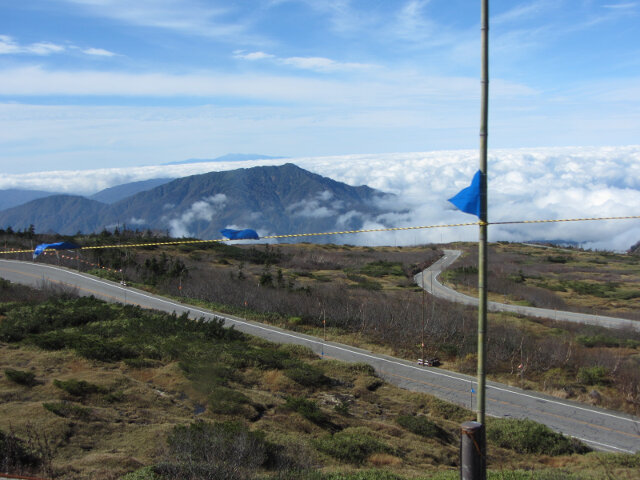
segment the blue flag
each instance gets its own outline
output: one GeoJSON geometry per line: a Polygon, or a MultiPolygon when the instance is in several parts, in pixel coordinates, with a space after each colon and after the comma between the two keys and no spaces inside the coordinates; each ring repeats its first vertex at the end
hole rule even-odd
{"type": "Polygon", "coordinates": [[[258,241],[259,237],[256,231],[252,229],[237,230],[231,229],[224,229],[220,231],[223,236],[231,240],[235,240],[254,239],[258,241]]]}
{"type": "Polygon", "coordinates": [[[481,173],[479,169],[473,178],[470,186],[465,188],[453,197],[447,200],[450,202],[460,210],[463,212],[475,215],[480,217],[481,204],[480,199],[480,185],[481,173]]]}

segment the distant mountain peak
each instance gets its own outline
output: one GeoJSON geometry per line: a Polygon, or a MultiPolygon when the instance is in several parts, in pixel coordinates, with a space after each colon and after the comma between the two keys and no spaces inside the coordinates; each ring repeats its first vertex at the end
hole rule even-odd
{"type": "Polygon", "coordinates": [[[197,163],[224,162],[229,162],[253,160],[273,160],[287,158],[280,156],[272,156],[257,154],[231,153],[211,159],[186,159],[188,160],[170,162],[163,165],[179,165],[197,163]]]}

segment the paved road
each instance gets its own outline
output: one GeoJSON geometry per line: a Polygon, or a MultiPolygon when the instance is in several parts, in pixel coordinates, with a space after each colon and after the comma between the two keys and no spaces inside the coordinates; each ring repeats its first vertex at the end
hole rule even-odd
{"type": "MultiPolygon", "coordinates": [[[[511,312],[523,315],[554,320],[595,325],[612,328],[632,328],[640,331],[640,322],[627,319],[555,310],[540,308],[506,304],[490,301],[488,305],[488,310],[511,312]]],[[[444,256],[422,272],[414,276],[414,281],[428,292],[438,297],[455,302],[474,306],[478,306],[478,299],[458,292],[441,284],[438,280],[438,275],[456,261],[462,252],[458,250],[444,250],[444,256]]]]}
{"type": "MultiPolygon", "coordinates": [[[[307,346],[319,355],[350,362],[365,362],[373,366],[382,378],[400,387],[416,391],[429,393],[462,406],[475,408],[475,395],[471,395],[471,388],[475,386],[475,378],[442,369],[421,367],[410,362],[333,342],[324,342],[318,338],[289,331],[232,316],[185,305],[135,289],[72,271],[47,265],[16,261],[0,260],[0,276],[14,282],[35,285],[48,281],[75,287],[80,294],[91,295],[111,301],[124,302],[175,313],[188,312],[193,317],[224,318],[227,325],[232,325],[239,330],[280,343],[294,343],[307,346]]],[[[640,418],[595,408],[492,382],[487,382],[487,414],[498,417],[529,418],[548,425],[556,430],[583,440],[598,449],[632,453],[640,450],[640,418]]]]}

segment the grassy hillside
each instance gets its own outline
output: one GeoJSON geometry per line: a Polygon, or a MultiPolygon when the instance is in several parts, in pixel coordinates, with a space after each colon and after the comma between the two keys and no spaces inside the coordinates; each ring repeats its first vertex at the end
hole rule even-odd
{"type": "MultiPolygon", "coordinates": [[[[52,261],[119,280],[123,278],[134,284],[180,300],[239,315],[413,360],[422,356],[421,341],[425,340],[424,355],[441,357],[444,367],[472,374],[476,372],[476,310],[425,296],[412,281],[412,275],[442,256],[439,246],[369,248],[344,245],[255,245],[195,244],[189,245],[84,251],[81,261],[45,255],[41,261],[52,261]]],[[[528,318],[512,314],[489,313],[487,368],[492,379],[595,405],[640,414],[640,333],[528,318]]],[[[637,256],[570,249],[539,248],[520,244],[491,244],[490,253],[489,296],[495,300],[632,317],[637,309],[636,291],[640,282],[640,267],[637,256]]],[[[458,289],[472,293],[476,281],[474,244],[458,244],[445,247],[462,249],[466,253],[443,277],[458,289]]],[[[152,240],[147,233],[124,232],[71,238],[82,245],[139,243],[152,240]]],[[[14,235],[3,238],[16,244],[30,241],[14,235]]]]}
{"type": "MultiPolygon", "coordinates": [[[[368,366],[321,360],[308,350],[297,346],[274,345],[213,323],[192,322],[183,317],[50,292],[36,292],[4,282],[0,285],[0,397],[0,445],[4,470],[67,479],[307,478],[321,480],[337,478],[370,479],[429,478],[440,479],[457,478],[459,422],[474,417],[470,412],[426,395],[407,392],[383,383],[368,366]]],[[[600,478],[608,472],[619,478],[634,478],[640,457],[587,453],[583,446],[544,429],[516,422],[492,422],[489,429],[491,478],[600,478]],[[518,469],[533,469],[536,473],[511,473],[518,469]]]]}

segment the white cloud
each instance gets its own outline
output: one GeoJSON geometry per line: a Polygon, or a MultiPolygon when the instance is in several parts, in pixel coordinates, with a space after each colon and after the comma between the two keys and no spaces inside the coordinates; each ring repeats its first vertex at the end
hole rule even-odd
{"type": "Polygon", "coordinates": [[[234,53],[234,57],[241,59],[253,61],[256,60],[261,60],[266,59],[273,58],[276,56],[259,51],[254,52],[246,53],[242,50],[235,50],[234,53]]]}
{"type": "Polygon", "coordinates": [[[65,3],[69,3],[95,16],[113,19],[127,24],[154,28],[213,38],[231,38],[238,42],[255,43],[259,40],[253,35],[249,33],[247,27],[240,21],[230,19],[229,15],[234,9],[228,2],[223,6],[211,6],[210,2],[202,2],[191,0],[137,0],[133,3],[129,0],[61,0],[65,3]]]}
{"type": "Polygon", "coordinates": [[[88,55],[98,56],[111,57],[116,55],[116,54],[110,51],[104,49],[98,48],[90,48],[82,50],[82,52],[88,55]]]}
{"type": "Polygon", "coordinates": [[[332,72],[348,70],[355,70],[368,69],[373,67],[373,65],[353,62],[340,62],[324,57],[289,57],[278,60],[283,64],[288,65],[301,69],[318,71],[323,72],[332,72]]]}
{"type": "Polygon", "coordinates": [[[636,2],[626,2],[628,3],[608,4],[603,5],[603,8],[614,9],[619,9],[623,10],[634,9],[638,7],[640,7],[640,3],[636,2]]]}
{"type": "Polygon", "coordinates": [[[171,235],[175,237],[189,237],[194,235],[188,229],[193,222],[201,220],[206,221],[211,221],[216,213],[218,213],[224,206],[227,200],[226,194],[216,194],[195,202],[184,212],[178,217],[166,220],[170,228],[171,235]]]}
{"type": "Polygon", "coordinates": [[[0,35],[0,54],[27,54],[44,56],[65,51],[65,46],[59,45],[49,42],[39,42],[26,45],[19,45],[12,37],[5,35],[0,35]]]}
{"type": "Polygon", "coordinates": [[[261,60],[269,60],[277,64],[289,66],[304,70],[309,70],[328,73],[329,72],[346,71],[350,71],[368,69],[375,67],[374,65],[354,62],[342,62],[324,57],[280,57],[260,51],[246,53],[242,50],[237,50],[233,52],[235,58],[252,61],[261,60]]]}
{"type": "Polygon", "coordinates": [[[80,51],[86,55],[110,57],[117,54],[105,49],[97,48],[88,48],[82,49],[72,44],[61,45],[46,41],[23,45],[16,42],[11,36],[5,35],[0,35],[0,55],[27,55],[48,56],[54,54],[58,54],[73,51],[80,51]]]}

